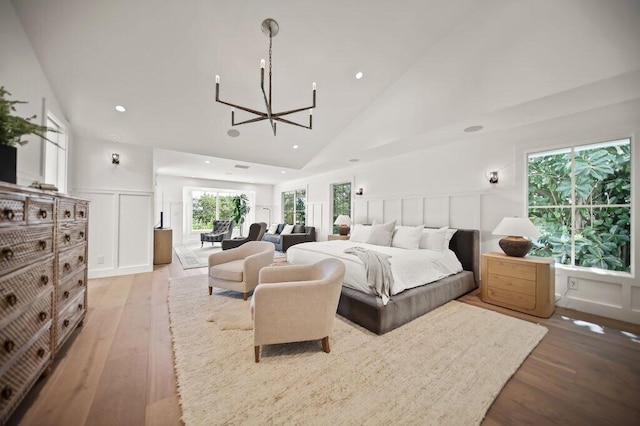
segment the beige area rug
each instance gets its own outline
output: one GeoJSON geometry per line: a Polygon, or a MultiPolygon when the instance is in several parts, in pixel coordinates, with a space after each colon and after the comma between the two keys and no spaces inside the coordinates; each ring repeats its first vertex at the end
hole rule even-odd
{"type": "Polygon", "coordinates": [[[206,321],[212,314],[236,309],[248,315],[249,303],[233,293],[220,290],[208,297],[206,276],[202,275],[171,280],[168,300],[179,393],[185,426],[222,424],[416,424],[461,425],[479,424],[501,389],[547,332],[543,327],[480,308],[453,301],[383,336],[375,335],[337,316],[330,339],[331,353],[323,353],[319,342],[311,342],[265,346],[259,364],[254,363],[253,332],[244,330],[222,330],[218,324],[206,321]]]}
{"type": "MultiPolygon", "coordinates": [[[[202,248],[199,242],[182,245],[175,246],[174,249],[184,269],[188,269],[199,268],[208,266],[208,258],[210,254],[222,251],[220,243],[216,243],[213,247],[211,243],[206,242],[202,248]]],[[[275,252],[274,261],[286,261],[286,253],[275,252]]]]}

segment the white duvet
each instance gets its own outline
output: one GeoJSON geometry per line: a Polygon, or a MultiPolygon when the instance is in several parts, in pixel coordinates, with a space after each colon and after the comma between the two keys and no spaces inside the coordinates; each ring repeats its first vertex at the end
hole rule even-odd
{"type": "Polygon", "coordinates": [[[344,285],[368,294],[375,294],[368,286],[364,263],[357,256],[344,253],[345,249],[349,247],[361,247],[390,255],[390,262],[394,280],[391,290],[391,295],[397,294],[405,290],[423,285],[460,272],[463,268],[453,251],[448,250],[441,252],[426,249],[410,250],[400,248],[380,246],[341,240],[304,243],[291,246],[287,251],[287,261],[292,264],[311,264],[327,258],[338,258],[345,263],[346,269],[344,285]]]}

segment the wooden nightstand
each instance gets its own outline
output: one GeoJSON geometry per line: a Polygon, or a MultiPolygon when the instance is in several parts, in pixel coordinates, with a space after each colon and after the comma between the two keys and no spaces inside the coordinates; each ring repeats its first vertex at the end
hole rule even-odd
{"type": "Polygon", "coordinates": [[[335,240],[349,240],[350,236],[349,235],[332,234],[328,235],[328,241],[335,240]]]}
{"type": "Polygon", "coordinates": [[[499,253],[484,253],[482,257],[482,265],[481,298],[485,302],[533,315],[546,318],[551,316],[555,309],[555,284],[554,259],[550,258],[530,257],[512,257],[499,253]]]}

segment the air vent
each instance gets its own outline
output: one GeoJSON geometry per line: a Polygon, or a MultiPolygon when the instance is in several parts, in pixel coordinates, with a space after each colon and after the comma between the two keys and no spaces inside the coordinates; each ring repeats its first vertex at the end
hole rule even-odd
{"type": "Polygon", "coordinates": [[[243,169],[247,169],[250,167],[245,165],[240,165],[236,164],[234,167],[234,168],[243,169]]]}

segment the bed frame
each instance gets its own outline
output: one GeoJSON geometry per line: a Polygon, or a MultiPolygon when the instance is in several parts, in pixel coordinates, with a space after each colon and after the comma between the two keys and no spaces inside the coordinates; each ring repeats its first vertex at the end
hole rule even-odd
{"type": "Polygon", "coordinates": [[[407,290],[391,297],[387,305],[383,305],[380,297],[366,294],[356,290],[343,286],[339,302],[337,313],[355,323],[379,335],[392,330],[436,308],[473,290],[479,286],[479,267],[480,263],[479,252],[479,231],[459,229],[454,235],[450,242],[449,248],[455,252],[462,265],[464,270],[456,275],[450,276],[429,284],[407,290]]]}

